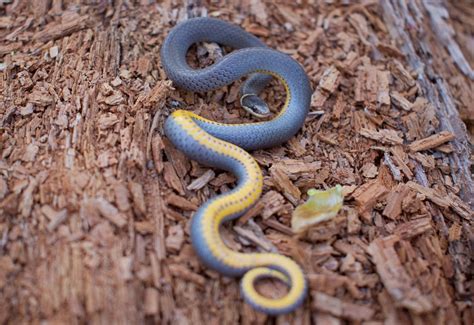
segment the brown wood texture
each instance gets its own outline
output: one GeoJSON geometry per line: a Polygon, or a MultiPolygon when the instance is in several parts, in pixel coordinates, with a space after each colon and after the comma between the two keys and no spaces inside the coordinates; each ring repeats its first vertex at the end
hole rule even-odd
{"type": "MultiPolygon", "coordinates": [[[[471,173],[473,120],[473,7],[470,1],[389,0],[356,2],[303,0],[291,1],[244,0],[209,1],[145,0],[86,1],[76,0],[0,0],[0,324],[40,323],[85,324],[473,324],[473,214],[474,186],[471,173]],[[189,241],[189,220],[198,207],[209,198],[235,187],[234,175],[195,163],[176,150],[163,133],[163,122],[174,109],[185,108],[211,119],[233,123],[253,120],[238,105],[239,82],[203,95],[179,90],[165,77],[158,52],[165,36],[177,22],[196,16],[214,16],[238,24],[273,47],[297,59],[307,71],[314,90],[310,113],[302,130],[289,142],[277,148],[252,152],[264,173],[264,192],[261,200],[238,221],[223,227],[222,236],[227,246],[243,252],[272,251],[290,256],[303,267],[311,289],[303,306],[294,313],[273,318],[256,312],[243,302],[239,292],[239,280],[224,277],[200,264],[189,241]],[[345,196],[344,207],[334,219],[312,227],[302,234],[294,234],[290,226],[293,209],[306,200],[308,188],[324,189],[341,183],[345,196]]],[[[215,44],[200,44],[191,49],[189,58],[191,65],[203,68],[227,52],[215,44]]],[[[283,87],[276,82],[262,94],[275,113],[284,101],[283,87]]],[[[277,281],[260,281],[257,288],[268,297],[283,294],[287,288],[277,281]]]]}

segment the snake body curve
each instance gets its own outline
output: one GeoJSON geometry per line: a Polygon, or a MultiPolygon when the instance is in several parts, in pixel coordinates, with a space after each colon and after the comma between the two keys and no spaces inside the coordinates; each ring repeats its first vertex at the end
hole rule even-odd
{"type": "Polygon", "coordinates": [[[275,253],[242,253],[231,250],[224,243],[219,234],[219,228],[222,223],[239,217],[255,203],[262,193],[263,177],[258,165],[247,151],[276,146],[288,140],[301,128],[309,109],[312,90],[309,81],[302,67],[287,55],[268,48],[257,38],[238,27],[217,19],[207,18],[193,18],[175,26],[164,40],[161,51],[161,61],[166,74],[178,87],[197,92],[210,91],[227,85],[247,75],[251,75],[240,91],[257,95],[269,81],[269,75],[281,80],[287,92],[286,102],[280,113],[270,121],[239,124],[225,124],[212,121],[185,110],[174,111],[165,121],[164,130],[166,135],[174,145],[192,159],[204,164],[229,171],[236,175],[239,184],[234,189],[211,199],[202,205],[193,216],[191,223],[191,240],[196,253],[205,265],[227,276],[242,276],[241,291],[245,301],[257,310],[270,314],[282,314],[296,309],[306,297],[307,285],[301,268],[290,258],[275,253]],[[203,41],[214,42],[237,49],[205,69],[193,69],[186,63],[186,54],[192,44],[203,41]],[[287,283],[289,290],[284,296],[273,299],[265,297],[255,289],[255,284],[259,279],[268,277],[277,278],[287,283]]]}

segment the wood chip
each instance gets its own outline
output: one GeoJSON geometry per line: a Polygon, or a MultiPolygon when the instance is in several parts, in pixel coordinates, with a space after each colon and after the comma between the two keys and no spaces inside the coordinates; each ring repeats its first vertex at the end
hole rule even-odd
{"type": "Polygon", "coordinates": [[[361,128],[360,133],[361,135],[368,138],[382,143],[393,144],[403,144],[403,139],[399,136],[395,130],[386,129],[382,129],[378,131],[372,130],[365,128],[361,128]]]}
{"type": "Polygon", "coordinates": [[[129,210],[131,206],[129,198],[130,198],[130,193],[127,187],[122,183],[116,183],[118,184],[114,184],[115,200],[117,206],[120,211],[125,211],[129,210]]]}
{"type": "Polygon", "coordinates": [[[445,143],[454,139],[455,139],[455,135],[452,133],[447,131],[443,131],[441,132],[433,135],[426,138],[415,141],[410,144],[409,147],[412,152],[416,152],[430,149],[435,148],[445,143]]]}
{"type": "Polygon", "coordinates": [[[401,239],[409,239],[413,237],[417,236],[433,229],[431,223],[431,218],[424,217],[400,224],[394,229],[394,233],[398,235],[401,239]]]}
{"type": "Polygon", "coordinates": [[[250,230],[238,226],[234,226],[233,228],[236,233],[257,246],[268,252],[272,251],[273,246],[269,241],[264,238],[259,236],[255,233],[250,230]]]}
{"type": "Polygon", "coordinates": [[[332,66],[325,70],[323,74],[319,83],[319,88],[326,92],[330,94],[333,93],[336,89],[338,85],[338,79],[340,76],[340,74],[336,67],[332,66]]]}
{"type": "Polygon", "coordinates": [[[35,34],[34,33],[33,39],[40,41],[45,43],[51,40],[54,40],[66,36],[78,31],[86,27],[87,26],[87,22],[89,18],[87,15],[83,17],[79,17],[75,19],[67,21],[61,24],[50,24],[45,27],[35,34]]]}
{"type": "Polygon", "coordinates": [[[414,285],[414,280],[409,275],[403,266],[395,250],[394,246],[399,240],[399,236],[390,236],[388,237],[375,239],[368,247],[368,251],[371,255],[376,266],[377,272],[381,279],[385,287],[397,306],[404,307],[417,314],[428,312],[435,309],[429,297],[421,293],[418,287],[414,285]]]}
{"type": "Polygon", "coordinates": [[[373,309],[368,306],[360,305],[348,302],[343,301],[339,299],[320,292],[314,292],[313,295],[313,308],[322,311],[327,312],[335,316],[340,317],[354,321],[370,320],[373,316],[375,312],[373,309]]]}
{"type": "Polygon", "coordinates": [[[23,43],[21,42],[15,42],[5,45],[0,45],[0,56],[2,56],[11,52],[17,51],[18,50],[22,47],[23,43]]]}
{"type": "Polygon", "coordinates": [[[168,266],[171,274],[176,277],[186,281],[190,281],[196,284],[201,287],[202,287],[206,284],[206,279],[198,274],[193,272],[184,266],[180,264],[170,264],[168,266]]]}
{"type": "Polygon", "coordinates": [[[370,213],[375,204],[381,199],[388,193],[388,189],[382,184],[378,180],[374,180],[364,184],[354,191],[352,195],[358,206],[360,212],[365,218],[369,218],[370,213]]]}
{"type": "Polygon", "coordinates": [[[412,77],[411,75],[406,69],[401,62],[395,59],[390,62],[390,69],[393,75],[400,81],[404,84],[406,88],[415,86],[415,81],[412,77]]]}
{"type": "Polygon", "coordinates": [[[209,169],[200,177],[196,179],[186,187],[189,190],[198,190],[202,188],[209,182],[213,179],[215,178],[215,173],[213,170],[209,169]]]}
{"type": "Polygon", "coordinates": [[[409,180],[410,179],[414,176],[410,168],[407,164],[406,162],[407,160],[407,156],[402,147],[403,146],[395,146],[390,149],[390,150],[393,156],[392,157],[394,161],[398,167],[405,175],[409,180]]]}
{"type": "Polygon", "coordinates": [[[293,184],[288,176],[282,168],[278,166],[274,166],[269,169],[276,186],[283,194],[292,204],[297,205],[301,197],[301,193],[297,187],[293,184]]]}
{"type": "Polygon", "coordinates": [[[412,108],[412,103],[410,102],[404,97],[399,93],[395,91],[394,91],[390,93],[390,96],[392,104],[396,106],[398,108],[402,109],[406,111],[410,111],[412,108]]]}
{"type": "Polygon", "coordinates": [[[399,184],[391,190],[386,199],[387,203],[384,210],[383,209],[383,214],[387,217],[393,220],[397,219],[401,216],[402,210],[402,201],[407,195],[409,191],[409,187],[404,184],[399,184]]]}
{"type": "Polygon", "coordinates": [[[149,287],[145,289],[144,310],[145,314],[148,315],[157,315],[159,312],[159,291],[155,288],[149,287]]]}
{"type": "Polygon", "coordinates": [[[273,219],[267,219],[269,220],[264,220],[262,223],[267,226],[278,231],[282,233],[290,236],[294,235],[294,233],[291,228],[285,225],[284,225],[273,219]]]}
{"type": "Polygon", "coordinates": [[[183,210],[189,211],[193,211],[197,210],[198,206],[194,203],[184,198],[173,193],[169,195],[168,195],[166,199],[166,203],[173,206],[177,207],[183,210]]]}
{"type": "Polygon", "coordinates": [[[118,209],[102,197],[99,197],[93,201],[101,215],[108,220],[118,227],[120,228],[123,227],[127,224],[127,220],[125,215],[119,212],[118,209]]]}
{"type": "Polygon", "coordinates": [[[416,183],[412,182],[408,182],[407,185],[411,188],[420,193],[424,195],[431,201],[437,205],[446,208],[451,207],[454,211],[467,220],[472,220],[473,212],[468,205],[461,200],[456,196],[452,194],[447,196],[440,193],[433,189],[425,187],[416,183]]]}
{"type": "Polygon", "coordinates": [[[170,250],[172,252],[179,252],[184,242],[184,232],[182,226],[178,224],[178,225],[173,226],[169,227],[168,232],[169,232],[165,242],[166,244],[166,248],[170,250]]]}
{"type": "Polygon", "coordinates": [[[132,181],[131,180],[128,184],[128,188],[131,194],[133,201],[133,206],[139,214],[145,215],[146,213],[146,209],[145,198],[143,189],[142,185],[136,182],[132,181]]]}
{"type": "Polygon", "coordinates": [[[60,211],[49,217],[50,221],[47,226],[48,231],[52,232],[64,222],[66,221],[68,217],[68,213],[66,209],[64,209],[60,211]]]}
{"type": "Polygon", "coordinates": [[[258,215],[261,215],[264,220],[268,219],[275,214],[279,214],[287,212],[287,207],[285,203],[284,197],[279,193],[275,191],[270,191],[265,193],[260,200],[241,217],[239,218],[238,223],[241,224],[245,224],[249,219],[258,215]]]}

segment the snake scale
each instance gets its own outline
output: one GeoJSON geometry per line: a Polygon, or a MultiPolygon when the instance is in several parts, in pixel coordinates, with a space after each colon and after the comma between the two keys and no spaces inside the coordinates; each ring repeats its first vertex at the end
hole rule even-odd
{"type": "Polygon", "coordinates": [[[161,47],[161,61],[166,74],[178,87],[195,92],[206,92],[225,86],[245,76],[250,75],[241,88],[241,104],[255,116],[263,116],[267,114],[265,104],[258,96],[273,77],[279,79],[284,85],[287,97],[283,108],[272,120],[253,123],[225,124],[206,119],[186,110],[175,110],[165,121],[164,130],[166,135],[175,146],[189,157],[203,164],[229,171],[236,176],[238,185],[230,191],[219,195],[204,203],[193,216],[191,223],[191,240],[194,248],[201,261],[207,266],[226,276],[242,276],[241,291],[245,301],[257,310],[273,315],[291,312],[304,302],[307,289],[305,277],[299,265],[289,258],[276,253],[244,253],[233,251],[225,245],[219,234],[220,224],[239,217],[255,204],[262,192],[263,178],[260,168],[248,151],[277,146],[294,136],[302,126],[309,110],[312,91],[308,78],[301,65],[287,55],[267,47],[257,38],[235,25],[213,18],[193,18],[180,23],[171,30],[161,47]],[[186,60],[186,55],[191,45],[204,41],[229,46],[235,49],[212,65],[202,69],[191,69],[186,60]],[[256,291],[255,285],[258,280],[267,277],[279,279],[288,285],[288,291],[283,297],[269,298],[256,291]]]}

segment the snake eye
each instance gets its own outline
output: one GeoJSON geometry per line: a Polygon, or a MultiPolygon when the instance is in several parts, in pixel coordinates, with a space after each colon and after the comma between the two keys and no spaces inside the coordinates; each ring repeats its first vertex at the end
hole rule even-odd
{"type": "Polygon", "coordinates": [[[253,115],[257,117],[262,118],[266,117],[270,115],[270,111],[266,103],[261,98],[254,94],[245,94],[241,97],[240,102],[242,107],[248,112],[253,115]]]}

